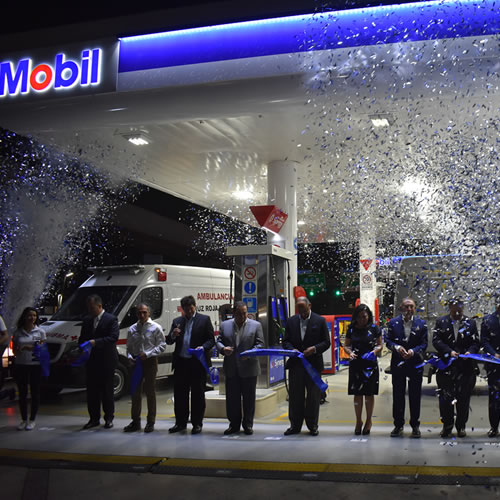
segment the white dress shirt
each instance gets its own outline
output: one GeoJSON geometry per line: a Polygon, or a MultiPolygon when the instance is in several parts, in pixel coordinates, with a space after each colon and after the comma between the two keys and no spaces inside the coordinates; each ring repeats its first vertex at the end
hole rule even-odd
{"type": "Polygon", "coordinates": [[[142,352],[144,352],[147,358],[157,356],[165,350],[166,346],[165,337],[161,325],[153,321],[149,318],[146,322],[142,323],[139,321],[130,327],[128,331],[127,346],[127,353],[129,358],[134,359],[142,352]]]}

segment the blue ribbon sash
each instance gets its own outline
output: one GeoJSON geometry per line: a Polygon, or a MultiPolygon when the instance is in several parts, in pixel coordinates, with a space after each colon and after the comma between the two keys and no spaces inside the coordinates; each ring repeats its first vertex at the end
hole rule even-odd
{"type": "Polygon", "coordinates": [[[50,369],[50,354],[48,349],[48,345],[46,343],[40,344],[34,344],[33,353],[33,358],[39,362],[41,367],[42,377],[49,377],[50,369]]]}
{"type": "Polygon", "coordinates": [[[306,371],[314,382],[322,392],[326,392],[328,388],[328,384],[322,380],[319,374],[305,357],[303,353],[295,350],[275,349],[252,349],[239,353],[240,357],[255,356],[279,356],[298,357],[301,361],[306,371]]]}
{"type": "Polygon", "coordinates": [[[197,358],[200,362],[209,376],[212,384],[217,385],[219,384],[219,372],[217,368],[213,367],[209,368],[205,357],[205,353],[204,349],[198,349],[188,348],[188,353],[193,356],[197,358]]]}

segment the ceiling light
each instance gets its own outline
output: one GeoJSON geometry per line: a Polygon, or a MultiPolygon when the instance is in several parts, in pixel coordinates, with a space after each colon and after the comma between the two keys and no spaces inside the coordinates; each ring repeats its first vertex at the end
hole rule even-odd
{"type": "Polygon", "coordinates": [[[137,146],[148,145],[149,143],[149,141],[143,137],[141,136],[130,136],[129,138],[128,136],[128,141],[137,146]]]}
{"type": "Polygon", "coordinates": [[[394,124],[395,120],[393,116],[389,114],[377,114],[375,115],[370,115],[369,117],[374,127],[387,127],[394,124]]]}
{"type": "Polygon", "coordinates": [[[240,200],[247,200],[252,199],[254,195],[253,194],[251,191],[247,190],[240,190],[232,193],[232,196],[237,199],[240,200]]]}

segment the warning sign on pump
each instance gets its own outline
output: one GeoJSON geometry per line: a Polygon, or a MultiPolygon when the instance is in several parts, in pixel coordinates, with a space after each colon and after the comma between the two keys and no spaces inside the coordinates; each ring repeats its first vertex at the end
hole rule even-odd
{"type": "Polygon", "coordinates": [[[245,283],[244,287],[244,291],[246,295],[254,295],[256,292],[256,286],[255,282],[251,281],[249,281],[245,283]]]}
{"type": "Polygon", "coordinates": [[[256,273],[256,268],[253,266],[247,266],[244,270],[244,278],[247,280],[254,280],[256,277],[257,271],[256,273]]]}
{"type": "Polygon", "coordinates": [[[257,298],[255,297],[243,297],[243,302],[247,305],[247,309],[249,314],[255,314],[257,311],[257,298]]]}

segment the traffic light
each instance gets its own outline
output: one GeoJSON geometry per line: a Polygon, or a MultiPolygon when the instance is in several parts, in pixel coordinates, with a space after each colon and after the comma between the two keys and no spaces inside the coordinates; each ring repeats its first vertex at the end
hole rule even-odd
{"type": "Polygon", "coordinates": [[[335,289],[335,296],[339,297],[340,295],[341,297],[341,290],[337,289],[336,291],[335,289]]]}
{"type": "Polygon", "coordinates": [[[312,289],[308,291],[309,296],[312,297],[313,297],[315,293],[313,289],[312,289]]]}

